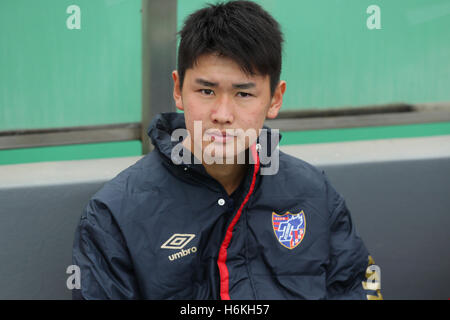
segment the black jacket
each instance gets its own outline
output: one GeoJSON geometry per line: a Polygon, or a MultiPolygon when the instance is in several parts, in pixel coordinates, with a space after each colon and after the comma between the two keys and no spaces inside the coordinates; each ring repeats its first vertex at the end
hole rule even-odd
{"type": "Polygon", "coordinates": [[[251,147],[254,161],[241,185],[233,195],[229,196],[223,187],[207,173],[201,164],[174,164],[171,159],[171,150],[179,142],[170,140],[173,129],[185,128],[183,114],[169,113],[156,116],[149,130],[149,134],[156,149],[107,183],[88,203],[76,231],[73,250],[73,264],[79,265],[81,273],[81,289],[73,292],[73,298],[94,299],[338,299],[364,299],[377,293],[366,289],[366,269],[369,264],[369,253],[356,232],[344,200],[333,188],[320,170],[298,159],[279,151],[279,172],[274,175],[260,175],[263,165],[258,159],[255,146],[251,147]]]}

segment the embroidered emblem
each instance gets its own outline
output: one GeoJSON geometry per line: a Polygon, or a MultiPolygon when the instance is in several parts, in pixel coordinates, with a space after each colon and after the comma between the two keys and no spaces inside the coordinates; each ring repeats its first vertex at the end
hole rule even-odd
{"type": "Polygon", "coordinates": [[[173,261],[195,252],[197,251],[197,247],[193,246],[193,247],[186,249],[182,249],[197,235],[193,234],[180,234],[176,233],[171,236],[161,247],[163,249],[168,249],[175,250],[180,249],[181,251],[174,253],[167,258],[171,261],[173,261]]]}
{"type": "Polygon", "coordinates": [[[182,249],[196,236],[193,234],[178,234],[176,233],[171,236],[161,247],[161,248],[166,249],[182,249]]]}
{"type": "Polygon", "coordinates": [[[276,237],[280,244],[289,249],[293,249],[300,244],[304,237],[306,224],[305,215],[303,211],[295,214],[288,213],[281,215],[279,215],[274,212],[272,214],[272,223],[274,232],[276,237]]]}

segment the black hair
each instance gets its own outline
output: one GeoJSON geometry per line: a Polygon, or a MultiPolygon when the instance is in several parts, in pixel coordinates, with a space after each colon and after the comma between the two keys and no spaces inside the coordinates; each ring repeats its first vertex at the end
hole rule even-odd
{"type": "Polygon", "coordinates": [[[185,20],[183,28],[179,33],[181,37],[178,53],[178,71],[180,79],[180,89],[182,86],[186,70],[193,67],[201,55],[214,53],[231,59],[237,63],[246,74],[253,75],[258,74],[263,75],[269,75],[271,92],[272,96],[280,80],[282,60],[282,52],[283,36],[279,23],[266,11],[259,5],[250,1],[232,1],[213,4],[208,4],[208,6],[193,13],[185,20]]]}

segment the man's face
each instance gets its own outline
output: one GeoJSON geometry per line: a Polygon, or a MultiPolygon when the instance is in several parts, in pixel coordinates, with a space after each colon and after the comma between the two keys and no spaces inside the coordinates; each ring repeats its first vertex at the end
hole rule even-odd
{"type": "MultiPolygon", "coordinates": [[[[237,155],[244,151],[255,142],[266,118],[276,118],[282,103],[282,99],[286,86],[285,81],[280,81],[272,97],[270,90],[270,80],[268,75],[264,76],[258,75],[251,76],[244,73],[236,62],[228,58],[213,54],[201,55],[192,69],[187,68],[181,92],[178,72],[174,71],[172,75],[174,80],[174,97],[177,108],[184,111],[186,124],[190,139],[186,139],[192,143],[197,153],[201,149],[204,157],[205,152],[210,152],[212,156],[224,159],[236,159],[237,155]],[[193,129],[196,124],[196,131],[196,136],[193,129]],[[198,127],[201,123],[201,133],[198,127]]],[[[187,146],[192,151],[192,146],[187,146]]]]}

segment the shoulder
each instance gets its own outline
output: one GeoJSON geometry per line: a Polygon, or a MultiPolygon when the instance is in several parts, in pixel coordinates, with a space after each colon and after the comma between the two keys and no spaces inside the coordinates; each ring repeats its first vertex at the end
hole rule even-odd
{"type": "Polygon", "coordinates": [[[279,160],[279,171],[277,175],[279,179],[291,181],[292,183],[296,185],[300,183],[310,188],[319,189],[323,188],[325,183],[326,183],[326,179],[323,171],[315,166],[303,160],[280,151],[279,160]]]}
{"type": "Polygon", "coordinates": [[[98,192],[93,195],[89,201],[86,212],[87,215],[92,214],[112,214],[118,219],[130,213],[132,207],[136,206],[145,201],[150,201],[153,199],[157,199],[167,185],[171,175],[162,162],[163,161],[156,151],[154,151],[145,156],[110,180],[106,182],[98,192]]]}
{"type": "Polygon", "coordinates": [[[302,173],[307,173],[307,172],[311,174],[321,176],[323,175],[323,171],[318,168],[312,164],[309,163],[301,159],[288,154],[280,150],[279,155],[280,153],[280,164],[280,169],[283,168],[283,170],[287,171],[290,169],[296,169],[301,170],[302,173]]]}
{"type": "Polygon", "coordinates": [[[280,150],[279,155],[279,169],[276,175],[270,176],[264,176],[265,184],[265,188],[270,190],[271,194],[278,198],[292,197],[300,199],[310,199],[316,201],[325,201],[331,213],[343,200],[340,194],[333,187],[323,170],[303,160],[285,153],[280,150]]]}
{"type": "Polygon", "coordinates": [[[107,196],[110,193],[115,193],[132,194],[141,192],[147,190],[153,186],[158,184],[158,181],[164,173],[162,172],[164,167],[160,158],[156,152],[151,152],[126,169],[122,171],[115,177],[106,183],[100,191],[95,195],[101,197],[107,196]]]}

